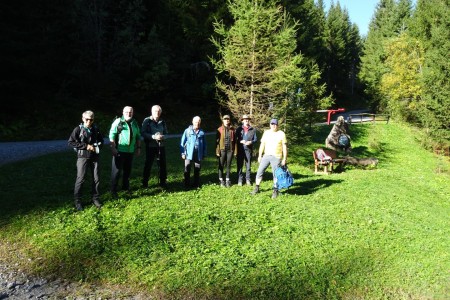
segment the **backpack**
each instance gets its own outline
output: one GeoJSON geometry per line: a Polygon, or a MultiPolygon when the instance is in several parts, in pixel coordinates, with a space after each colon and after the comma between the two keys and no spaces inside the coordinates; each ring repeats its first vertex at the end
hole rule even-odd
{"type": "Polygon", "coordinates": [[[338,142],[339,146],[343,147],[344,148],[348,148],[350,145],[350,141],[348,136],[344,134],[341,134],[338,139],[338,142]]]}
{"type": "Polygon", "coordinates": [[[320,148],[316,150],[316,156],[319,160],[323,162],[324,161],[331,161],[332,159],[331,157],[327,155],[323,149],[320,148]]]}
{"type": "MultiPolygon", "coordinates": [[[[80,136],[79,134],[80,140],[81,142],[85,142],[84,141],[85,136],[83,132],[84,130],[83,123],[81,123],[80,125],[79,123],[80,132],[80,136]]],[[[76,152],[77,154],[78,150],[78,149],[74,147],[73,149],[75,153],[76,152]]]]}
{"type": "Polygon", "coordinates": [[[290,171],[289,171],[287,166],[283,166],[279,166],[275,171],[275,176],[277,180],[277,188],[280,189],[286,189],[293,185],[294,181],[294,179],[290,171]]]}
{"type": "MultiPolygon", "coordinates": [[[[79,134],[80,140],[80,142],[84,142],[86,135],[84,134],[86,130],[85,129],[83,125],[83,123],[81,123],[80,125],[79,123],[80,132],[80,136],[79,134]]],[[[95,138],[97,139],[97,134],[98,136],[99,131],[96,125],[94,123],[92,129],[92,134],[95,134],[95,138]]],[[[97,155],[99,153],[99,149],[98,146],[103,143],[101,142],[97,142],[99,143],[94,143],[95,149],[96,147],[96,151],[97,155]]],[[[82,150],[78,150],[77,148],[73,148],[73,149],[77,154],[78,152],[79,151],[84,151],[82,150]]]]}

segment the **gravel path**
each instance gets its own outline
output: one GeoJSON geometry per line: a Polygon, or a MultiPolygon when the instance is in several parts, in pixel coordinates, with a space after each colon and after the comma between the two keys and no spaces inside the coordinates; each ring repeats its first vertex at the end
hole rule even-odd
{"type": "Polygon", "coordinates": [[[67,140],[55,140],[53,141],[44,141],[22,142],[6,142],[0,143],[0,166],[8,163],[23,160],[37,156],[56,152],[65,151],[71,151],[67,144],[67,140]]]}
{"type": "Polygon", "coordinates": [[[92,285],[86,285],[81,283],[68,281],[59,279],[49,279],[36,277],[27,275],[16,265],[13,266],[0,262],[0,300],[16,300],[33,299],[52,300],[56,299],[75,300],[87,300],[116,299],[139,300],[149,299],[149,297],[142,294],[133,295],[122,290],[117,289],[113,291],[104,287],[92,285]]]}

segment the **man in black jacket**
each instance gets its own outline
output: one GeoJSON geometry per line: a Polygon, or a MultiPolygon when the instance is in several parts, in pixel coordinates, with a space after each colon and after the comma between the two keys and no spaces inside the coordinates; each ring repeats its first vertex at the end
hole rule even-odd
{"type": "Polygon", "coordinates": [[[83,123],[73,129],[68,141],[68,145],[74,149],[77,153],[77,176],[74,189],[74,196],[75,206],[78,211],[82,211],[83,207],[81,203],[81,192],[83,184],[85,180],[86,172],[89,166],[92,178],[92,201],[97,208],[101,207],[99,200],[100,196],[99,189],[99,185],[100,181],[99,176],[99,153],[103,143],[103,137],[98,128],[94,123],[94,112],[87,110],[82,115],[82,119],[83,123]]]}
{"type": "Polygon", "coordinates": [[[154,105],[151,109],[152,115],[144,119],[141,130],[141,134],[144,140],[146,147],[146,156],[143,174],[142,184],[143,188],[147,188],[151,169],[153,163],[156,157],[159,170],[159,183],[162,188],[166,188],[167,173],[166,162],[166,154],[164,142],[165,137],[168,133],[167,127],[165,121],[160,118],[163,109],[158,105],[154,105]]]}
{"type": "Polygon", "coordinates": [[[251,161],[252,157],[253,147],[257,140],[256,130],[250,125],[251,118],[247,115],[243,115],[241,119],[243,124],[236,129],[237,147],[237,163],[238,185],[242,186],[244,178],[243,167],[245,161],[246,166],[246,170],[245,177],[247,185],[251,185],[251,161]]]}

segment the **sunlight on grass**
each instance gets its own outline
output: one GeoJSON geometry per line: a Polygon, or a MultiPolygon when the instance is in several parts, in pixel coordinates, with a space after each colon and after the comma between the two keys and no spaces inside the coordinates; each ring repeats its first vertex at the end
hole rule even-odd
{"type": "MultiPolygon", "coordinates": [[[[448,292],[449,248],[449,175],[435,173],[436,157],[419,147],[407,128],[393,123],[387,125],[353,125],[351,129],[355,157],[376,157],[381,161],[376,169],[370,170],[346,167],[345,171],[327,176],[313,176],[311,151],[319,146],[330,128],[319,128],[312,142],[290,147],[289,169],[294,173],[295,185],[275,200],[270,199],[270,175],[263,181],[261,194],[250,196],[251,187],[220,188],[216,183],[216,160],[210,156],[202,169],[203,188],[184,192],[182,188],[182,162],[178,156],[177,139],[169,142],[169,189],[165,193],[156,187],[155,179],[148,191],[138,190],[144,158],[136,159],[132,185],[136,189],[131,197],[112,200],[107,193],[103,196],[104,206],[100,211],[90,207],[80,213],[73,213],[71,191],[75,174],[73,153],[62,153],[2,167],[2,225],[0,236],[4,249],[7,242],[19,243],[32,262],[28,268],[42,274],[57,274],[64,277],[89,282],[104,282],[144,288],[150,293],[164,298],[265,299],[311,299],[326,298],[361,299],[440,298],[448,292]],[[27,189],[20,188],[20,182],[27,182],[27,189]],[[48,166],[44,175],[38,168],[48,166]]],[[[109,157],[104,157],[102,175],[105,189],[109,180],[109,157]]],[[[87,186],[85,201],[89,199],[87,186]]]]}

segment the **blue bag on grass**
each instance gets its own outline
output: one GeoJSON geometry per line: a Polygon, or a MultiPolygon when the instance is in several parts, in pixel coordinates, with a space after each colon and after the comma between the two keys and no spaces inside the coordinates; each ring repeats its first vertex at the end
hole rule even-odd
{"type": "Polygon", "coordinates": [[[275,171],[275,176],[277,179],[277,188],[280,189],[286,189],[293,185],[294,181],[293,177],[287,166],[287,165],[283,166],[279,166],[275,171]]]}

